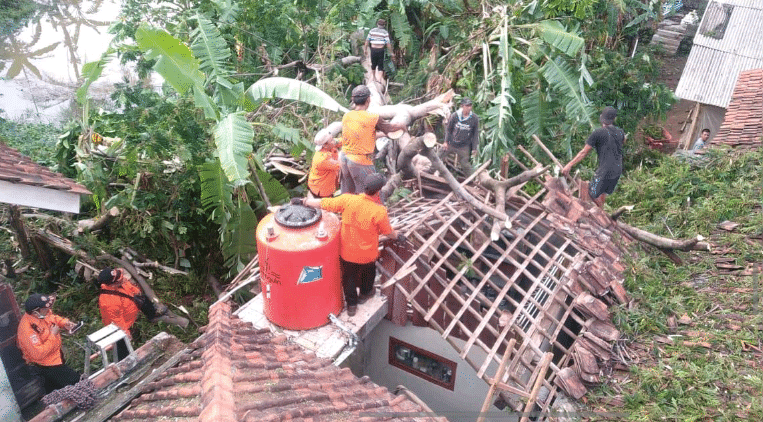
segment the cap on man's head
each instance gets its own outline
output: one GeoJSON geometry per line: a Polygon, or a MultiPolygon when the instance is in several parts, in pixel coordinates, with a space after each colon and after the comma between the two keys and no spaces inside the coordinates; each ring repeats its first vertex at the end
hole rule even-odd
{"type": "Polygon", "coordinates": [[[599,118],[600,123],[604,124],[609,125],[613,124],[615,119],[617,115],[617,110],[610,106],[606,106],[603,110],[599,118]]]}
{"type": "Polygon", "coordinates": [[[472,105],[472,100],[468,97],[463,97],[460,101],[460,105],[465,106],[463,105],[469,106],[467,105],[472,105]]]}
{"type": "Polygon", "coordinates": [[[50,308],[53,303],[53,297],[36,293],[29,296],[25,303],[25,312],[30,313],[41,308],[50,308]]]}
{"type": "Polygon", "coordinates": [[[352,99],[353,103],[358,104],[364,104],[370,96],[370,92],[369,88],[365,85],[360,85],[355,87],[352,91],[352,99]]]}
{"type": "Polygon", "coordinates": [[[379,173],[371,173],[366,176],[364,180],[364,192],[368,195],[373,195],[380,191],[383,186],[385,185],[386,181],[385,177],[379,173]]]}
{"type": "Polygon", "coordinates": [[[100,284],[111,284],[117,281],[121,274],[121,270],[116,270],[110,267],[106,267],[99,274],[97,280],[100,284]]]}

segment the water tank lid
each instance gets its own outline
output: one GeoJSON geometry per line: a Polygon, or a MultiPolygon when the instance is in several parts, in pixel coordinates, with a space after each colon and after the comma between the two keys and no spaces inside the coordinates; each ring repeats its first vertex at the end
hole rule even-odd
{"type": "Polygon", "coordinates": [[[284,227],[293,228],[304,228],[316,224],[321,218],[321,211],[315,208],[301,205],[286,204],[278,209],[275,214],[275,219],[278,224],[284,227]]]}

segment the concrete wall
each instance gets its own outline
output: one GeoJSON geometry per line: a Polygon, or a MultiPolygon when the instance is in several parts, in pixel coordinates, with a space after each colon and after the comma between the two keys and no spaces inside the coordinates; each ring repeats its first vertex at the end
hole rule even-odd
{"type": "Polygon", "coordinates": [[[20,410],[16,401],[13,390],[5,371],[5,367],[0,359],[0,421],[7,422],[14,422],[21,421],[21,417],[20,410]]]}
{"type": "MultiPolygon", "coordinates": [[[[433,411],[447,417],[450,422],[460,422],[475,421],[482,404],[487,394],[489,386],[481,379],[477,377],[476,371],[465,360],[460,358],[455,349],[434,330],[426,327],[416,327],[412,326],[400,327],[384,319],[364,341],[363,359],[364,363],[364,374],[370,377],[372,381],[393,391],[397,385],[403,385],[413,392],[426,403],[433,411]],[[389,341],[390,336],[455,362],[457,366],[454,392],[398,368],[388,363],[389,341]]],[[[487,418],[488,421],[500,421],[505,422],[515,420],[511,415],[491,406],[489,412],[495,412],[499,417],[487,418]]],[[[475,349],[471,352],[475,361],[482,362],[486,354],[475,349]]],[[[492,376],[497,369],[497,364],[493,363],[486,373],[492,376]]]]}

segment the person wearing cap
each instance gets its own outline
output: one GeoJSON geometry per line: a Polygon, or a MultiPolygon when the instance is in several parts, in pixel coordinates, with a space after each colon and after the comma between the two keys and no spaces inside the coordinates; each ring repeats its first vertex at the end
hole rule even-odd
{"type": "Polygon", "coordinates": [[[477,154],[479,146],[479,119],[476,114],[472,112],[472,102],[470,98],[465,97],[460,100],[461,108],[451,115],[448,121],[445,136],[445,141],[440,151],[439,156],[441,160],[445,160],[448,155],[455,154],[461,168],[467,176],[471,175],[474,171],[470,161],[471,156],[477,154]]]}
{"type": "Polygon", "coordinates": [[[598,165],[594,176],[589,184],[589,195],[601,209],[604,205],[607,195],[612,194],[622,173],[623,146],[625,141],[624,131],[618,127],[614,126],[614,122],[617,115],[617,109],[608,106],[604,108],[599,118],[602,127],[595,130],[588,138],[585,145],[580,151],[562,170],[563,175],[568,176],[572,168],[586,157],[595,148],[598,159],[598,165]]]}
{"type": "Polygon", "coordinates": [[[405,241],[404,236],[400,235],[391,227],[386,207],[380,203],[379,193],[386,181],[383,175],[375,172],[366,176],[364,183],[364,192],[358,195],[350,194],[343,194],[335,198],[313,199],[294,198],[291,204],[304,205],[341,214],[340,241],[340,260],[343,290],[349,316],[354,316],[357,310],[357,305],[364,302],[374,294],[374,282],[376,274],[375,262],[379,255],[379,235],[385,235],[399,241],[405,241]]]}
{"type": "Polygon", "coordinates": [[[17,336],[17,343],[23,358],[35,373],[43,376],[46,391],[50,392],[67,386],[76,384],[80,379],[81,374],[65,364],[60,333],[62,329],[70,332],[77,325],[68,319],[54,314],[51,309],[55,300],[54,296],[35,293],[29,296],[25,303],[25,313],[19,321],[17,336]]]}
{"type": "Polygon", "coordinates": [[[327,131],[323,130],[317,133],[314,142],[317,148],[312,160],[311,166],[308,178],[308,188],[312,195],[318,198],[331,197],[337,189],[340,170],[340,164],[338,158],[338,147],[340,144],[327,131]]]}
{"type": "Polygon", "coordinates": [[[370,30],[365,42],[364,49],[368,57],[370,52],[371,66],[372,76],[376,82],[383,82],[384,78],[384,69],[385,47],[387,48],[392,58],[393,52],[389,36],[389,34],[386,29],[386,21],[383,19],[377,19],[377,27],[370,30]]]}
{"type": "Polygon", "coordinates": [[[370,89],[363,84],[354,88],[352,92],[352,101],[355,109],[346,113],[342,120],[342,137],[343,141],[342,150],[339,155],[339,159],[341,167],[341,192],[359,194],[363,192],[363,182],[366,176],[376,172],[372,159],[372,155],[374,151],[377,130],[386,133],[405,129],[405,124],[388,122],[380,118],[378,114],[367,112],[370,104],[370,89]]]}
{"type": "MultiPolygon", "coordinates": [[[[132,339],[130,329],[139,316],[140,310],[137,302],[148,300],[141,297],[142,293],[138,286],[132,283],[128,274],[123,268],[115,269],[107,267],[100,272],[96,281],[100,284],[99,307],[104,326],[113,323],[127,334],[132,339]]],[[[116,343],[117,351],[117,356],[120,361],[130,354],[125,341],[121,340],[116,343]]]]}

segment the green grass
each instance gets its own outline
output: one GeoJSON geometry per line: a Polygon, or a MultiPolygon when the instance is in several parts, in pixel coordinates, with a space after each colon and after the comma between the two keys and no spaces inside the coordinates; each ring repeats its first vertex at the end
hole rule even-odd
{"type": "Polygon", "coordinates": [[[763,154],[756,152],[742,155],[720,151],[710,157],[705,165],[693,166],[667,157],[653,167],[637,169],[626,176],[612,198],[612,208],[635,203],[635,210],[622,218],[628,223],[667,237],[690,237],[700,234],[708,239],[720,253],[697,252],[678,252],[685,263],[677,266],[656,250],[641,249],[626,276],[626,287],[633,299],[631,306],[616,310],[614,319],[625,338],[632,359],[629,373],[612,373],[609,381],[588,395],[595,409],[626,412],[629,421],[763,421],[763,313],[760,302],[760,281],[755,285],[752,267],[763,263],[763,239],[757,239],[763,229],[761,209],[761,165],[763,154]],[[715,267],[718,258],[732,258],[743,270],[727,273],[715,267]],[[720,229],[717,224],[727,219],[740,225],[731,233],[720,229]],[[606,405],[613,396],[625,403],[618,410],[606,405]],[[690,318],[689,324],[670,323],[684,315],[690,318]]]}

